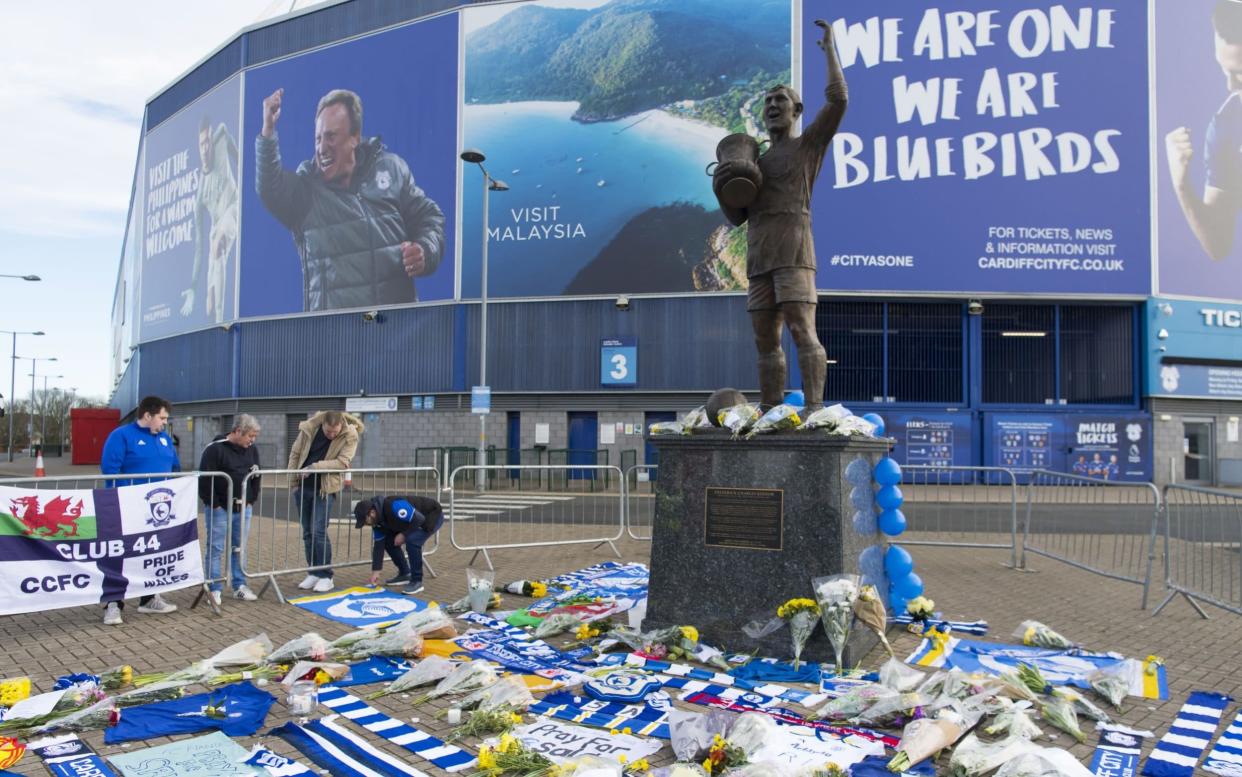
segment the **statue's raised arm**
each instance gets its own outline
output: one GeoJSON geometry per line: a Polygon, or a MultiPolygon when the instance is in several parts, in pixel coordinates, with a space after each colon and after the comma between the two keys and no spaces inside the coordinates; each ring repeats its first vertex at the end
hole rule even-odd
{"type": "Polygon", "coordinates": [[[824,31],[818,44],[826,56],[826,75],[825,104],[803,133],[804,143],[817,147],[823,152],[831,141],[840,125],[848,104],[848,89],[833,38],[832,27],[828,22],[818,18],[814,23],[824,31]]]}

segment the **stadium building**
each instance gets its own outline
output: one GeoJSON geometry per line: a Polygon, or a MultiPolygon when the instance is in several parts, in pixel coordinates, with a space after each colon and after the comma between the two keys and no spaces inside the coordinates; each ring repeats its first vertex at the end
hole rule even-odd
{"type": "MultiPolygon", "coordinates": [[[[367,423],[356,467],[427,465],[451,448],[464,464],[483,433],[496,463],[640,463],[652,461],[643,428],[703,403],[711,390],[730,385],[757,397],[755,350],[746,304],[745,236],[719,213],[706,170],[727,133],[762,133],[762,92],[789,82],[802,93],[807,127],[824,104],[825,68],[814,18],[830,15],[852,100],[825,158],[812,205],[820,300],[816,325],[829,359],[826,401],[885,416],[901,464],[1043,468],[1121,480],[1242,484],[1242,347],[1242,250],[1231,234],[1206,240],[1192,225],[1174,182],[1193,194],[1229,190],[1242,102],[1225,88],[1211,49],[1214,1],[1129,3],[1111,10],[1081,0],[989,10],[971,0],[935,4],[869,0],[535,0],[509,2],[342,0],[293,9],[244,29],[147,102],[112,313],[114,405],[128,414],[147,393],[171,399],[185,467],[241,411],[258,416],[263,464],[281,467],[297,423],[315,409],[350,409],[367,423]],[[1193,153],[1178,163],[1168,133],[1185,126],[1193,153]],[[482,163],[462,160],[464,149],[482,151],[482,163]]],[[[801,385],[791,358],[790,390],[801,385]]]]}

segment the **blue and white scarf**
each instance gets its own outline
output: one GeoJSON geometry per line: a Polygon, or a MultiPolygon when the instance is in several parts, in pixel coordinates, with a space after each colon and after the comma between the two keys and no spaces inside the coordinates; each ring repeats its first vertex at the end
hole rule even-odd
{"type": "Polygon", "coordinates": [[[1161,738],[1148,758],[1141,773],[1147,777],[1192,777],[1197,762],[1209,745],[1227,706],[1233,700],[1224,694],[1194,691],[1182,706],[1166,734],[1161,738]]]}
{"type": "Polygon", "coordinates": [[[1091,766],[1092,773],[1100,777],[1136,777],[1144,739],[1153,736],[1152,732],[1132,729],[1116,725],[1101,724],[1097,725],[1100,741],[1095,752],[1091,766]]]}
{"type": "Polygon", "coordinates": [[[304,725],[289,722],[269,733],[282,738],[335,777],[428,777],[426,774],[390,755],[374,748],[364,741],[347,735],[342,729],[325,721],[311,721],[304,725]]]}
{"type": "Polygon", "coordinates": [[[319,689],[319,702],[341,716],[449,772],[455,772],[471,767],[475,762],[475,756],[389,716],[371,706],[365,701],[333,686],[325,686],[319,689]]]}
{"type": "Polygon", "coordinates": [[[633,734],[669,740],[671,736],[667,721],[671,703],[667,694],[659,692],[651,693],[643,704],[631,704],[595,700],[563,691],[557,691],[546,695],[528,708],[531,713],[588,726],[611,730],[629,728],[633,734]]]}
{"type": "MultiPolygon", "coordinates": [[[[945,620],[937,613],[930,618],[926,619],[928,623],[934,625],[945,624],[950,627],[951,631],[976,635],[986,635],[989,629],[987,620],[967,621],[957,621],[945,620]]],[[[915,621],[907,612],[890,618],[891,622],[901,625],[909,625],[915,621]]]]}
{"type": "Polygon", "coordinates": [[[1233,721],[1221,736],[1203,764],[1204,771],[1226,777],[1242,777],[1242,712],[1239,712],[1233,721]]]}
{"type": "Polygon", "coordinates": [[[822,693],[813,693],[776,684],[753,682],[727,674],[699,668],[684,664],[678,664],[646,658],[635,654],[607,654],[598,658],[597,663],[603,666],[617,666],[624,665],[648,670],[672,677],[698,680],[715,685],[738,688],[747,691],[752,691],[786,701],[798,703],[808,707],[817,706],[829,697],[822,693]]]}
{"type": "Polygon", "coordinates": [[[263,771],[271,777],[301,777],[301,775],[315,775],[314,771],[294,760],[278,755],[260,744],[256,744],[243,763],[263,771]]]}

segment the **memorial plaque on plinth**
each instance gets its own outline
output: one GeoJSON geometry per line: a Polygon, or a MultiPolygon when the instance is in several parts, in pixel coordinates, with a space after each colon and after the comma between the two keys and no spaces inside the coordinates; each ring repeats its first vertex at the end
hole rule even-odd
{"type": "MultiPolygon", "coordinates": [[[[869,470],[889,448],[889,440],[831,435],[818,431],[793,431],[734,440],[728,431],[712,429],[691,434],[649,437],[661,457],[656,485],[648,608],[643,630],[674,625],[695,625],[705,642],[735,652],[751,652],[787,660],[792,658],[788,628],[754,641],[741,631],[750,620],[774,618],[777,608],[790,598],[814,598],[811,579],[839,573],[860,573],[859,556],[865,548],[885,542],[873,519],[854,521],[859,504],[871,511],[869,470]],[[850,469],[855,482],[863,471],[868,481],[849,483],[845,470],[860,457],[864,462],[850,469]],[[855,526],[871,530],[860,535],[855,526]]],[[[848,666],[856,663],[879,641],[869,630],[856,624],[843,660],[848,666]]],[[[821,625],[803,651],[803,660],[832,663],[833,652],[821,625]]],[[[883,595],[887,590],[887,580],[875,580],[883,595]]]]}

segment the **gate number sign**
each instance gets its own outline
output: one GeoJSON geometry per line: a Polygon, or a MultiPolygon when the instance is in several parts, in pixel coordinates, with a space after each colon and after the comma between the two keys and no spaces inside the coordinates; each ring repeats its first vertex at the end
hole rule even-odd
{"type": "Polygon", "coordinates": [[[631,386],[637,385],[637,341],[635,337],[615,337],[601,339],[600,382],[602,387],[631,386]]]}

